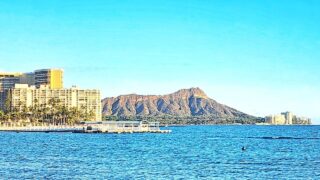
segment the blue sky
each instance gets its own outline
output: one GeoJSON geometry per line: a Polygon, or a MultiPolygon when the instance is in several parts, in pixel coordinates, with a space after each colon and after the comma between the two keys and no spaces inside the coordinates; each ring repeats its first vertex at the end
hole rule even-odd
{"type": "Polygon", "coordinates": [[[304,0],[200,0],[161,0],[156,1],[140,0],[71,0],[67,1],[59,0],[1,0],[0,5],[0,71],[32,71],[38,68],[58,67],[65,69],[65,86],[77,85],[83,88],[100,88],[104,97],[130,93],[149,94],[163,94],[170,93],[182,88],[200,87],[212,98],[250,114],[262,116],[288,110],[297,114],[311,117],[320,123],[320,32],[320,1],[304,0]]]}

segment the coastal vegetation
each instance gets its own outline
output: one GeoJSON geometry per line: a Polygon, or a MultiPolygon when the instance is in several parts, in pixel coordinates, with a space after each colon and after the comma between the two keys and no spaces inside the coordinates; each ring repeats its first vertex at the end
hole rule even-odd
{"type": "Polygon", "coordinates": [[[203,125],[234,124],[249,124],[262,123],[265,121],[264,118],[254,117],[225,117],[203,116],[177,116],[165,115],[163,116],[110,116],[105,116],[104,120],[109,121],[137,121],[135,120],[141,121],[156,122],[160,122],[161,125],[203,125]]]}
{"type": "Polygon", "coordinates": [[[73,108],[67,108],[63,105],[59,99],[52,98],[48,101],[47,105],[38,103],[38,100],[35,100],[36,102],[34,106],[27,107],[19,104],[16,108],[12,108],[9,98],[6,99],[4,111],[0,111],[0,121],[2,125],[8,125],[21,126],[29,124],[36,125],[72,125],[78,123],[82,120],[86,120],[91,119],[95,116],[93,111],[87,111],[83,108],[71,107],[73,108]]]}

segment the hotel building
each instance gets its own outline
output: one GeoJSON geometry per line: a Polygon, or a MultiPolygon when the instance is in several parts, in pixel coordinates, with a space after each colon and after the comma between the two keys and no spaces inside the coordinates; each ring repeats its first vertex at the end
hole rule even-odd
{"type": "Polygon", "coordinates": [[[283,115],[285,118],[285,124],[293,124],[293,116],[294,116],[292,112],[284,112],[280,114],[283,115]]]}
{"type": "Polygon", "coordinates": [[[15,84],[20,82],[20,78],[22,75],[22,73],[10,73],[0,72],[0,90],[6,89],[10,89],[10,88],[14,87],[15,84]]]}
{"type": "Polygon", "coordinates": [[[31,85],[35,85],[35,76],[33,72],[29,72],[31,73],[23,73],[20,77],[19,84],[27,84],[31,86],[31,85]]]}
{"type": "Polygon", "coordinates": [[[311,118],[299,117],[295,115],[291,112],[283,112],[280,114],[273,115],[267,116],[265,118],[265,122],[274,125],[285,125],[300,124],[304,124],[306,125],[311,124],[311,118]]]}
{"type": "Polygon", "coordinates": [[[57,99],[60,101],[60,105],[64,106],[69,109],[75,107],[83,111],[89,113],[93,111],[94,115],[93,119],[88,120],[95,121],[101,121],[101,96],[99,90],[85,90],[74,87],[68,89],[63,87],[63,70],[59,69],[44,69],[42,70],[37,70],[33,73],[23,73],[7,74],[7,76],[0,80],[2,84],[0,91],[0,109],[5,110],[5,102],[8,97],[11,103],[11,109],[15,109],[22,110],[23,107],[31,107],[36,105],[36,104],[48,106],[49,99],[57,99]]]}
{"type": "Polygon", "coordinates": [[[284,115],[280,114],[278,115],[272,115],[268,116],[265,118],[267,123],[277,125],[285,125],[286,123],[286,119],[284,115]]]}
{"type": "Polygon", "coordinates": [[[40,69],[42,70],[37,70],[34,72],[35,86],[39,89],[41,85],[45,85],[49,86],[50,89],[62,89],[63,87],[63,70],[61,69],[40,69]]]}

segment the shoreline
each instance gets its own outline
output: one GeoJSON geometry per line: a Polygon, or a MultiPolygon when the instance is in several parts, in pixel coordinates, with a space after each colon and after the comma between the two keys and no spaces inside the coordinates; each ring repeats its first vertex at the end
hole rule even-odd
{"type": "MultiPolygon", "coordinates": [[[[81,125],[75,125],[73,126],[27,126],[23,127],[19,126],[10,126],[12,127],[4,126],[0,126],[0,132],[42,132],[47,133],[51,132],[62,133],[169,133],[172,131],[171,130],[149,129],[136,129],[134,130],[130,128],[119,128],[104,130],[100,127],[87,128],[91,126],[81,125]]],[[[244,124],[197,124],[175,125],[177,124],[174,125],[160,126],[162,128],[179,127],[198,126],[272,126],[270,127],[279,126],[320,126],[320,125],[305,125],[301,124],[287,125],[266,125],[244,124]]]]}
{"type": "Polygon", "coordinates": [[[117,133],[115,134],[130,133],[171,133],[171,130],[161,130],[160,128],[142,127],[144,128],[139,127],[135,128],[131,127],[115,127],[111,128],[107,126],[96,125],[92,126],[84,125],[76,125],[74,126],[39,126],[19,127],[15,126],[9,127],[0,127],[0,132],[14,132],[18,133],[22,132],[35,133],[35,132],[40,133],[105,133],[112,134],[117,133]]]}

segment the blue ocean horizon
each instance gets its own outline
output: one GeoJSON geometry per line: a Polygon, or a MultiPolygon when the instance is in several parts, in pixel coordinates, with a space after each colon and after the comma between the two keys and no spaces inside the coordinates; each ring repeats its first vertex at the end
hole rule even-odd
{"type": "Polygon", "coordinates": [[[83,134],[61,133],[0,133],[0,155],[0,173],[2,179],[320,179],[320,126],[242,126],[222,125],[220,126],[201,126],[167,127],[173,132],[169,134],[83,134]],[[244,152],[241,147],[247,147],[244,152]]]}

